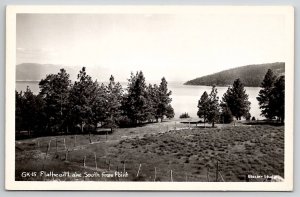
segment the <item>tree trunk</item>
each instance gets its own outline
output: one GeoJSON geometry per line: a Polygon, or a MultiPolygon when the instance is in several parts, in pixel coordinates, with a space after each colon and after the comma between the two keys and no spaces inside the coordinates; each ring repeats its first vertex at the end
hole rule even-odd
{"type": "Polygon", "coordinates": [[[212,121],[212,129],[214,126],[214,121],[212,121]]]}

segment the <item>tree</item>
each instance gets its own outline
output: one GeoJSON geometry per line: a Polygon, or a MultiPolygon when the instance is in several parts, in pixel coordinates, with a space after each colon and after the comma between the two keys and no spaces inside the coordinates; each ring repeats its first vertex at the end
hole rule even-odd
{"type": "Polygon", "coordinates": [[[240,79],[236,79],[233,84],[233,86],[228,88],[227,92],[224,94],[222,99],[224,103],[226,103],[227,106],[230,110],[233,116],[235,116],[237,120],[240,120],[242,116],[245,117],[249,111],[250,109],[250,104],[251,104],[248,100],[248,96],[246,93],[246,89],[245,91],[244,86],[241,82],[240,79]]]}
{"type": "Polygon", "coordinates": [[[69,100],[69,93],[71,85],[71,81],[69,79],[69,75],[64,68],[59,70],[61,71],[57,74],[53,74],[47,75],[45,79],[43,79],[39,82],[40,90],[40,95],[45,102],[45,108],[48,121],[48,129],[56,131],[63,130],[63,126],[64,124],[66,129],[69,111],[68,104],[69,100]]]}
{"type": "MultiPolygon", "coordinates": [[[[161,82],[158,88],[158,95],[159,101],[157,115],[161,120],[162,123],[164,116],[166,116],[168,112],[175,111],[171,109],[172,107],[170,104],[172,100],[170,97],[172,93],[172,91],[169,91],[167,85],[168,84],[165,78],[163,77],[161,80],[161,82]]],[[[170,118],[170,114],[168,114],[169,116],[170,118]]]]}
{"type": "Polygon", "coordinates": [[[30,89],[28,85],[24,94],[20,93],[20,94],[16,92],[16,116],[16,121],[18,121],[16,124],[19,128],[28,131],[29,135],[31,135],[31,132],[40,130],[43,126],[44,125],[43,110],[44,104],[42,98],[38,95],[34,95],[30,89]]]}
{"type": "Polygon", "coordinates": [[[94,91],[92,99],[91,106],[92,113],[91,122],[94,126],[95,129],[97,129],[98,123],[101,123],[101,126],[105,124],[105,122],[107,115],[108,94],[108,91],[106,86],[102,83],[101,82],[101,86],[96,80],[94,83],[94,85],[95,91],[94,91]]]}
{"type": "Polygon", "coordinates": [[[182,114],[178,117],[181,119],[186,118],[190,118],[189,114],[186,112],[182,114]]]}
{"type": "Polygon", "coordinates": [[[208,112],[207,117],[208,122],[212,123],[212,127],[214,127],[215,122],[218,121],[220,113],[219,98],[217,95],[217,90],[215,86],[213,86],[211,92],[208,97],[208,102],[209,108],[208,112]]]}
{"type": "Polygon", "coordinates": [[[221,107],[220,122],[224,124],[227,124],[232,122],[233,121],[233,117],[231,112],[229,108],[226,103],[222,102],[221,103],[220,105],[221,107]]]}
{"type": "Polygon", "coordinates": [[[261,111],[261,115],[265,116],[266,118],[271,119],[275,117],[274,111],[271,106],[270,103],[271,92],[273,87],[276,80],[276,77],[271,69],[269,69],[266,74],[261,84],[261,88],[262,88],[259,92],[257,99],[258,100],[261,111]]]}
{"type": "Polygon", "coordinates": [[[175,115],[173,107],[169,104],[166,109],[166,111],[165,116],[169,119],[175,118],[174,117],[175,115]]]}
{"type": "Polygon", "coordinates": [[[199,118],[203,118],[204,124],[205,127],[205,123],[207,119],[208,114],[210,109],[209,108],[209,100],[207,92],[205,91],[202,95],[199,101],[198,102],[198,110],[197,114],[199,118]]]}
{"type": "Polygon", "coordinates": [[[128,82],[127,94],[124,97],[124,101],[122,107],[125,114],[131,121],[135,125],[144,121],[148,119],[147,118],[148,114],[146,113],[149,109],[149,99],[146,87],[145,78],[142,72],[142,71],[135,73],[135,75],[131,72],[131,76],[128,82]]]}
{"type": "Polygon", "coordinates": [[[108,127],[109,126],[111,129],[111,131],[115,128],[117,127],[118,121],[121,115],[121,107],[123,92],[122,87],[120,83],[115,83],[114,78],[111,74],[110,80],[109,78],[109,83],[107,87],[107,100],[106,113],[106,117],[105,121],[108,127]]]}
{"type": "Polygon", "coordinates": [[[87,75],[85,67],[83,67],[80,71],[77,77],[78,81],[75,82],[70,91],[70,95],[69,99],[71,108],[70,113],[71,119],[74,124],[79,124],[81,129],[81,132],[84,132],[84,126],[88,124],[93,124],[94,112],[96,112],[92,110],[97,97],[97,82],[93,82],[91,76],[87,75]]]}
{"type": "Polygon", "coordinates": [[[285,78],[284,76],[280,76],[275,82],[274,84],[274,88],[272,88],[270,95],[270,108],[272,112],[278,119],[281,123],[284,123],[284,118],[285,112],[284,114],[285,108],[285,78]]]}
{"type": "Polygon", "coordinates": [[[251,117],[251,114],[248,112],[245,117],[246,120],[249,121],[250,121],[251,117]]]}
{"type": "Polygon", "coordinates": [[[154,85],[150,84],[149,84],[147,88],[148,96],[148,101],[149,103],[147,113],[148,113],[147,118],[150,122],[154,119],[158,122],[158,118],[159,102],[159,89],[157,85],[155,83],[154,85]]]}
{"type": "Polygon", "coordinates": [[[19,94],[16,90],[15,93],[15,100],[16,98],[15,103],[16,103],[15,110],[15,126],[16,132],[21,131],[23,128],[23,116],[22,112],[24,104],[23,105],[24,100],[23,102],[22,90],[19,94]]]}

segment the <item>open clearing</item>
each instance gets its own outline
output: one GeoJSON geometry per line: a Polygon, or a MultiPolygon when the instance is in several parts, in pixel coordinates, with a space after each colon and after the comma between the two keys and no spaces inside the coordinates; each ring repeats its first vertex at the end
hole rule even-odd
{"type": "Polygon", "coordinates": [[[74,135],[43,137],[16,141],[16,180],[29,181],[55,180],[66,181],[82,180],[99,181],[155,181],[190,181],[266,181],[262,179],[247,180],[247,175],[279,175],[284,178],[284,126],[252,125],[224,126],[218,125],[218,128],[193,128],[177,129],[188,126],[179,123],[175,125],[173,121],[149,124],[141,127],[119,129],[106,139],[105,135],[74,135]],[[91,174],[96,175],[88,177],[82,176],[76,177],[30,176],[22,177],[22,172],[39,172],[42,171],[58,173],[68,172],[72,173],[91,174]],[[115,173],[115,171],[128,173],[127,177],[106,177],[101,174],[115,173]],[[96,176],[97,172],[101,176],[96,176]]]}

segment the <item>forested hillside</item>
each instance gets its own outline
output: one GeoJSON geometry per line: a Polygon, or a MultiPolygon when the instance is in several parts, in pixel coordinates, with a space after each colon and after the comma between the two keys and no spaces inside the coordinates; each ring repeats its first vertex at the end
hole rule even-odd
{"type": "Polygon", "coordinates": [[[223,71],[213,74],[197,78],[186,82],[185,85],[203,85],[210,86],[214,85],[219,86],[226,86],[232,84],[235,79],[240,78],[242,82],[245,86],[252,87],[259,87],[268,69],[271,69],[274,73],[276,75],[281,76],[279,75],[284,75],[285,69],[285,63],[283,62],[278,62],[274,63],[260,64],[253,65],[249,65],[235,68],[223,71]]]}

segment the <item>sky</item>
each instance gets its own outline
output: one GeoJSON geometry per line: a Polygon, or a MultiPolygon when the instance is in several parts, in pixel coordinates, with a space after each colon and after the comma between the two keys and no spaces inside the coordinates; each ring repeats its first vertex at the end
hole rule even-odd
{"type": "Polygon", "coordinates": [[[244,14],[240,12],[229,14],[110,14],[17,14],[17,21],[16,43],[17,55],[16,64],[27,63],[52,64],[66,66],[86,66],[89,74],[101,81],[106,81],[112,73],[117,81],[126,81],[129,77],[131,72],[142,70],[147,80],[152,81],[159,81],[163,76],[169,81],[187,81],[198,77],[243,65],[278,62],[284,62],[286,58],[285,49],[285,25],[283,15],[269,14],[244,14]]]}

